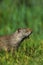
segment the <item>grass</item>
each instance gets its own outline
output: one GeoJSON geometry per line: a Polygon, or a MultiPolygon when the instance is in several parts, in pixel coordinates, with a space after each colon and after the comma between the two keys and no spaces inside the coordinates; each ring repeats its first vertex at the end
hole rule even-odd
{"type": "Polygon", "coordinates": [[[38,39],[36,40],[31,37],[29,38],[31,39],[28,39],[24,40],[18,49],[19,50],[14,53],[14,54],[2,51],[0,54],[0,65],[43,65],[43,40],[38,39]]]}
{"type": "MultiPolygon", "coordinates": [[[[40,3],[39,7],[38,5],[34,6],[31,6],[29,9],[29,6],[27,6],[24,4],[21,5],[20,3],[21,6],[17,6],[17,4],[14,5],[14,4],[13,0],[4,0],[3,3],[0,4],[0,35],[4,35],[9,34],[13,32],[17,29],[20,28],[24,28],[22,27],[26,28],[27,27],[32,29],[34,34],[33,36],[30,36],[30,38],[23,41],[19,48],[18,47],[18,51],[15,52],[14,50],[15,53],[12,55],[12,53],[4,52],[3,49],[0,53],[0,65],[43,65],[43,8],[40,3]]],[[[29,3],[32,4],[32,2],[29,3]]],[[[19,2],[18,3],[19,5],[19,2]]]]}

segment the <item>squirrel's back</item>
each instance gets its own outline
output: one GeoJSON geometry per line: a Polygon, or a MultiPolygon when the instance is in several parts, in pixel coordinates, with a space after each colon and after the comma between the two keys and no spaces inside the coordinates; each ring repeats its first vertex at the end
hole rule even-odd
{"type": "Polygon", "coordinates": [[[7,50],[11,48],[17,48],[22,40],[27,37],[30,36],[31,32],[32,34],[32,30],[28,28],[21,28],[19,29],[14,33],[10,35],[2,36],[0,36],[0,50],[3,49],[7,50]]]}

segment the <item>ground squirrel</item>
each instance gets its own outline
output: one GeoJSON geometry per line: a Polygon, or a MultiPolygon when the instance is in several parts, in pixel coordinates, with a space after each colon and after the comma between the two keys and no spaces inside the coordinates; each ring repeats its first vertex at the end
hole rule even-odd
{"type": "Polygon", "coordinates": [[[8,50],[8,51],[12,48],[16,48],[20,45],[18,44],[21,44],[21,40],[22,41],[29,36],[30,36],[30,35],[32,32],[32,30],[28,28],[18,28],[20,29],[16,30],[16,32],[12,34],[8,35],[0,36],[0,51],[1,49],[8,50]]]}

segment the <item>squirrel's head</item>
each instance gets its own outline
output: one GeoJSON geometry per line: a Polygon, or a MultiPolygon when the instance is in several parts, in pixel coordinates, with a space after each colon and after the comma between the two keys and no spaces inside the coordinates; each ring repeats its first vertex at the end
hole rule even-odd
{"type": "Polygon", "coordinates": [[[18,34],[22,34],[24,37],[28,37],[32,32],[32,30],[28,28],[19,28],[18,30],[18,34]]]}

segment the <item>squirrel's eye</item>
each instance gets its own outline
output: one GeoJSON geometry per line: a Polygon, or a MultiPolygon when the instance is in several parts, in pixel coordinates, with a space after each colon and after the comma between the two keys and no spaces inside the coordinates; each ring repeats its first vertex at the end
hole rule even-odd
{"type": "Polygon", "coordinates": [[[26,30],[25,33],[26,31],[26,33],[30,31],[26,30]]]}

